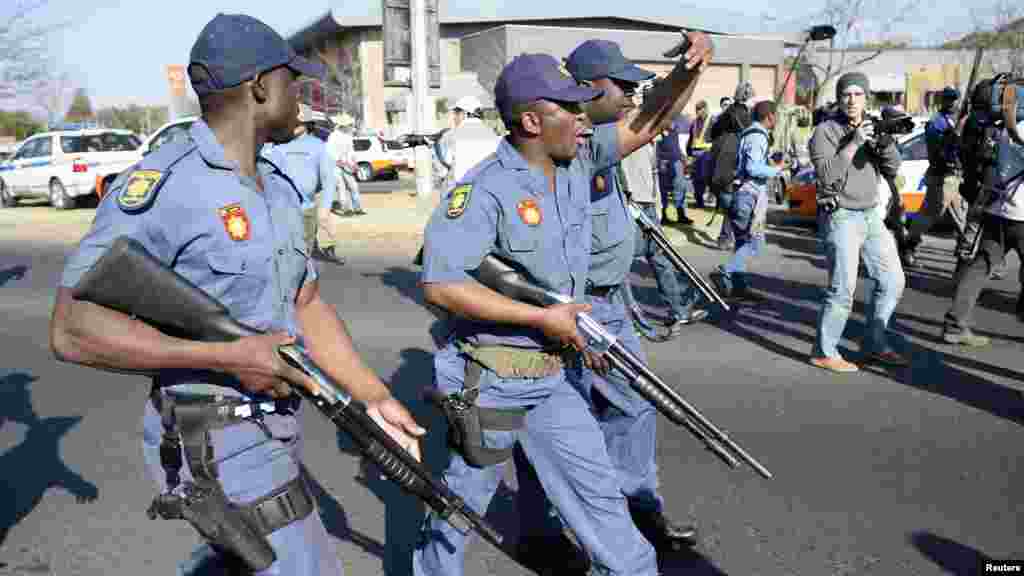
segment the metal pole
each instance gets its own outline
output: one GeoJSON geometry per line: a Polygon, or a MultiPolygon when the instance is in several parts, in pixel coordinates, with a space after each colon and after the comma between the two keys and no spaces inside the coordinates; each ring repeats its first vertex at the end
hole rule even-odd
{"type": "MultiPolygon", "coordinates": [[[[423,134],[433,131],[433,115],[428,80],[428,61],[426,4],[428,0],[410,0],[410,18],[412,58],[412,121],[414,133],[423,134]]],[[[415,169],[417,204],[419,211],[432,210],[431,158],[429,149],[424,146],[415,146],[415,169]]]]}

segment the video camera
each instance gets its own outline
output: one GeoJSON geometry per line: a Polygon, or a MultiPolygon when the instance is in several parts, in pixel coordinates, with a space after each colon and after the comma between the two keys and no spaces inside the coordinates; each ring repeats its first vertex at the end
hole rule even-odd
{"type": "Polygon", "coordinates": [[[433,146],[435,142],[443,136],[445,129],[435,133],[429,134],[414,134],[414,133],[403,135],[397,138],[395,142],[399,145],[399,149],[408,148],[418,146],[433,146]]]}
{"type": "Polygon", "coordinates": [[[879,116],[869,115],[866,119],[873,124],[876,135],[903,135],[912,133],[916,127],[913,118],[905,112],[901,111],[888,111],[879,116]]]}

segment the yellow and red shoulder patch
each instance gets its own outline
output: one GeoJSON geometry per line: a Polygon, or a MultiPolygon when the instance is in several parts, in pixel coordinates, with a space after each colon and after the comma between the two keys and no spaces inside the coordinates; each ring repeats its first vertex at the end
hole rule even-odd
{"type": "Polygon", "coordinates": [[[541,224],[542,220],[542,213],[540,208],[534,199],[527,199],[519,202],[516,207],[521,220],[527,225],[534,226],[541,224]]]}
{"type": "Polygon", "coordinates": [[[151,206],[164,179],[164,173],[156,170],[136,170],[129,177],[117,197],[117,202],[122,211],[132,214],[142,212],[151,206]]]}
{"type": "Polygon", "coordinates": [[[247,214],[239,203],[234,203],[218,209],[218,213],[230,238],[235,241],[244,241],[251,239],[251,225],[247,214]]]}
{"type": "Polygon", "coordinates": [[[469,183],[455,187],[452,191],[448,203],[446,214],[448,218],[453,219],[460,217],[464,212],[468,203],[472,187],[469,183]]]}

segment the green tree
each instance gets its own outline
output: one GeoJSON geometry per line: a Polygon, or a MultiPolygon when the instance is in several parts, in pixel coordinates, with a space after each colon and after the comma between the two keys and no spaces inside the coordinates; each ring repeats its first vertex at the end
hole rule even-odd
{"type": "Polygon", "coordinates": [[[17,140],[21,140],[34,134],[45,130],[45,126],[41,123],[36,121],[27,111],[18,111],[12,112],[4,111],[0,111],[0,136],[4,136],[13,137],[17,140]]]}
{"type": "Polygon", "coordinates": [[[90,99],[84,88],[78,88],[75,92],[71,105],[66,115],[66,120],[71,121],[79,121],[93,118],[94,114],[90,99]]]}
{"type": "Polygon", "coordinates": [[[112,107],[102,108],[96,111],[96,119],[102,126],[112,128],[125,129],[142,134],[150,133],[168,121],[168,108],[161,106],[143,106],[134,104],[126,107],[112,107]]]}

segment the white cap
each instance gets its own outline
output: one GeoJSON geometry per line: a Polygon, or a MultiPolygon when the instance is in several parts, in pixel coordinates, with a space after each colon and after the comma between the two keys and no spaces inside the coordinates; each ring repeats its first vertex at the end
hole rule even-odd
{"type": "Polygon", "coordinates": [[[482,105],[478,98],[471,96],[463,96],[456,101],[452,109],[462,110],[468,113],[473,114],[478,113],[482,105]]]}

